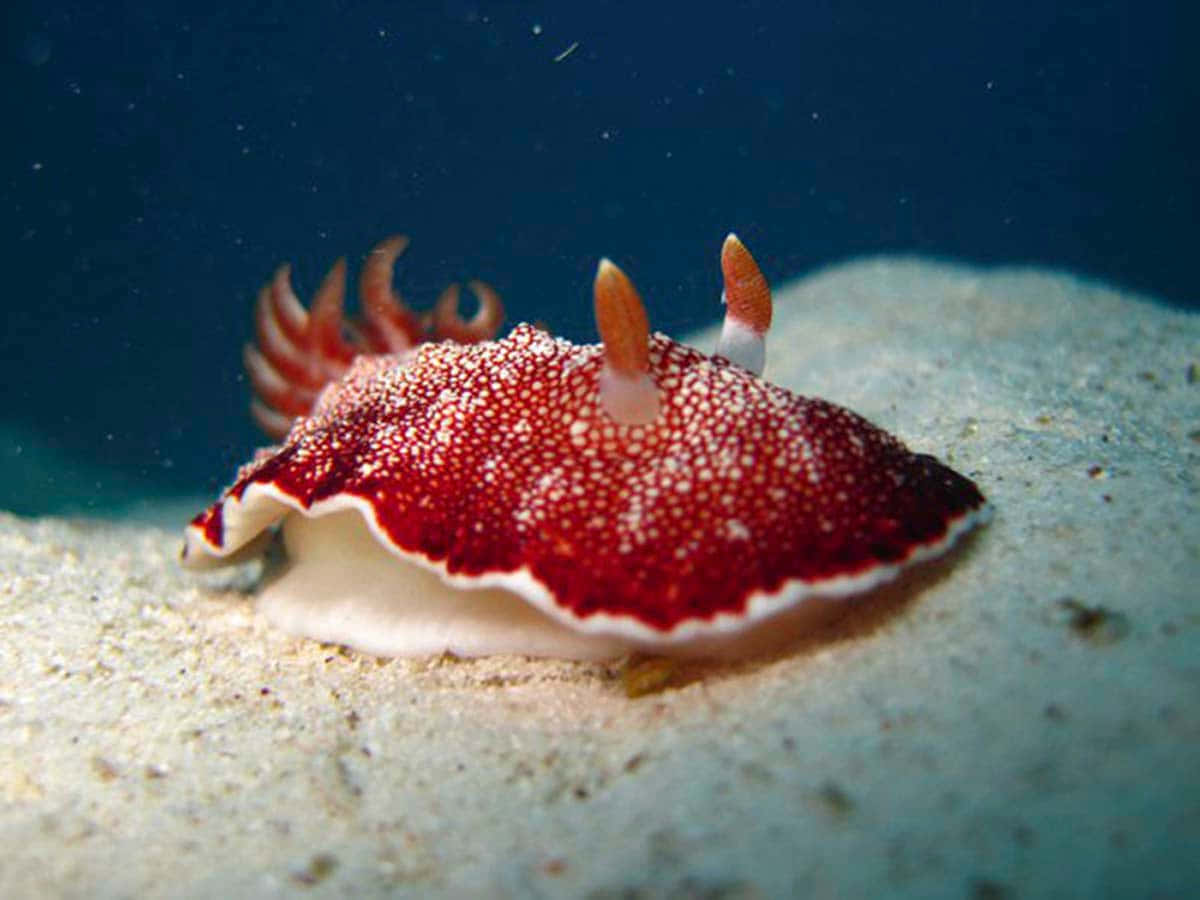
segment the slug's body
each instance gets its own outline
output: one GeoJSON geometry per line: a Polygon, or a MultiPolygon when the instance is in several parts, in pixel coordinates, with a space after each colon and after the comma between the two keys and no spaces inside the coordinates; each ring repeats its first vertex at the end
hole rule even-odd
{"type": "Polygon", "coordinates": [[[636,648],[666,653],[729,652],[810,599],[863,592],[895,576],[905,566],[941,552],[988,514],[984,498],[972,482],[845,409],[774,386],[761,377],[771,313],[770,290],[746,248],[731,234],[721,252],[728,314],[716,354],[710,356],[650,331],[637,291],[616,265],[602,260],[595,283],[596,319],[603,343],[579,347],[522,324],[503,340],[488,340],[502,315],[493,291],[475,283],[481,311],[470,323],[460,320],[450,299],[422,322],[390,295],[396,238],[386,242],[363,276],[364,323],[342,338],[341,299],[328,280],[307,314],[278,274],[259,302],[259,349],[246,353],[257,394],[256,418],[284,441],[241,469],[234,484],[188,528],[183,560],[190,565],[219,563],[259,548],[280,522],[289,565],[261,594],[261,610],[286,630],[384,655],[519,653],[603,658],[636,648]]]}

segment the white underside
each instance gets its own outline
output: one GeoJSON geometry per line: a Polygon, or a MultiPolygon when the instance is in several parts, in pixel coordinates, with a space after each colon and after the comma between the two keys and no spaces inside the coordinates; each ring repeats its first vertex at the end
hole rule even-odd
{"type": "Polygon", "coordinates": [[[552,620],[516,595],[501,588],[452,588],[436,573],[403,561],[382,548],[365,526],[358,511],[348,510],[314,518],[291,513],[284,521],[283,536],[289,560],[283,573],[262,589],[257,608],[270,623],[289,633],[347,645],[375,655],[414,657],[450,652],[463,657],[509,654],[585,659],[611,658],[626,652],[629,644],[619,639],[580,633],[552,620]]]}
{"type": "Polygon", "coordinates": [[[683,656],[739,657],[756,654],[808,628],[804,620],[827,604],[820,601],[863,593],[893,579],[905,568],[943,553],[962,535],[991,516],[987,505],[950,523],[942,538],[914,549],[906,560],[816,582],[788,580],[775,592],[751,592],[744,611],[682,621],[669,631],[660,631],[630,616],[600,613],[581,618],[556,603],[550,589],[525,569],[472,576],[447,573],[443,563],[395,548],[375,520],[370,504],[362,498],[339,494],[305,509],[273,484],[251,484],[241,499],[225,498],[223,545],[210,545],[201,529],[190,526],[185,535],[184,564],[195,569],[230,563],[260,548],[271,524],[281,520],[289,559],[286,569],[263,588],[258,608],[271,623],[293,634],[346,645],[381,656],[423,656],[448,651],[464,656],[515,654],[581,659],[611,658],[633,650],[683,656]]]}

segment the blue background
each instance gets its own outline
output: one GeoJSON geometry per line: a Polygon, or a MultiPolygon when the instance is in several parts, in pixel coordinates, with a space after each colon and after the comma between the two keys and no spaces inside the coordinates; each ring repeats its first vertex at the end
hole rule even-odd
{"type": "Polygon", "coordinates": [[[717,253],[725,232],[737,230],[776,282],[857,254],[905,252],[987,263],[1038,263],[1098,277],[1186,306],[1200,303],[1195,253],[1200,176],[1193,118],[1200,107],[1200,77],[1184,51],[1196,33],[1185,3],[832,3],[452,3],[258,3],[234,10],[159,4],[6,4],[3,109],[4,294],[0,373],[6,441],[0,507],[26,512],[106,506],[141,495],[215,492],[256,444],[239,357],[256,289],[283,259],[295,262],[297,289],[306,300],[328,264],[345,253],[355,265],[376,240],[399,230],[414,237],[399,282],[413,305],[428,304],[446,282],[480,276],[500,288],[512,321],[538,319],[575,340],[592,340],[588,287],[599,255],[610,255],[636,279],[655,327],[678,335],[719,317],[717,253]],[[69,462],[82,461],[86,475],[68,476],[69,462]]]}

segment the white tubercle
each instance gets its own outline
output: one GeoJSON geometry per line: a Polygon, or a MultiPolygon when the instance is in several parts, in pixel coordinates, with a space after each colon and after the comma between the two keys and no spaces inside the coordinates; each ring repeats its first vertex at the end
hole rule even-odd
{"type": "Polygon", "coordinates": [[[756,330],[747,324],[727,314],[716,347],[715,354],[723,357],[757,375],[761,375],[765,366],[765,334],[756,330]]]}
{"type": "Polygon", "coordinates": [[[605,412],[620,425],[648,425],[657,418],[660,410],[659,390],[648,373],[643,372],[632,376],[618,372],[606,364],[599,375],[598,383],[599,401],[605,412]]]}

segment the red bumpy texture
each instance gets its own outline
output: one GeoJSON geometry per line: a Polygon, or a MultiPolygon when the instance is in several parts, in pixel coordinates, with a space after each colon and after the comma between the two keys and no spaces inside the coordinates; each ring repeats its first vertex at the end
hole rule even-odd
{"type": "MultiPolygon", "coordinates": [[[[245,467],[228,493],[239,497],[251,483],[272,483],[304,507],[340,494],[367,499],[380,526],[397,548],[443,563],[449,572],[467,575],[528,569],[564,609],[583,619],[596,612],[629,616],[663,632],[684,621],[743,611],[751,592],[772,592],[790,580],[817,583],[904,561],[917,547],[937,542],[952,524],[985,503],[974,483],[928,456],[910,453],[897,439],[849,411],[818,399],[802,397],[657,334],[650,341],[650,372],[660,390],[662,415],[647,426],[618,426],[600,409],[595,390],[603,356],[600,346],[579,347],[521,325],[507,339],[468,346],[446,343],[423,345],[408,366],[388,357],[361,357],[342,381],[327,389],[310,418],[300,420],[280,448],[245,467]]],[[[222,543],[222,503],[218,503],[194,520],[215,546],[222,543]]]]}

